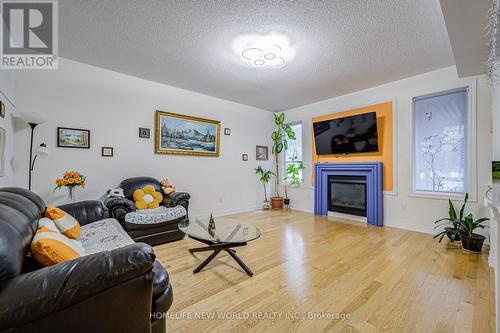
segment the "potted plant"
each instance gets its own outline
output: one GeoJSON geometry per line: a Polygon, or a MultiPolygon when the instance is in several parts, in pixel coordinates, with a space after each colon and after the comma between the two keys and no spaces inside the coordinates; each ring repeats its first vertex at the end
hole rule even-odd
{"type": "Polygon", "coordinates": [[[436,227],[433,229],[439,228],[445,226],[443,230],[433,237],[435,238],[440,237],[439,242],[440,243],[444,237],[446,235],[451,242],[458,241],[460,240],[460,230],[457,224],[458,221],[462,221],[464,217],[464,213],[467,202],[469,198],[468,192],[466,193],[458,216],[455,208],[451,200],[448,200],[449,210],[448,209],[449,216],[435,221],[436,227]]]}
{"type": "Polygon", "coordinates": [[[266,185],[274,174],[271,170],[267,170],[263,168],[261,167],[263,166],[258,166],[255,170],[256,174],[258,175],[260,180],[263,184],[264,188],[264,193],[265,197],[263,209],[268,209],[270,208],[269,201],[267,198],[267,190],[266,185]]]}
{"type": "Polygon", "coordinates": [[[483,244],[486,237],[482,235],[473,233],[475,229],[480,228],[484,229],[486,227],[482,223],[489,220],[489,218],[481,218],[474,221],[473,214],[468,214],[463,221],[458,221],[458,226],[460,230],[460,236],[462,244],[463,249],[467,252],[476,253],[481,253],[483,244]]]}
{"type": "Polygon", "coordinates": [[[273,141],[272,152],[275,156],[275,195],[271,199],[271,204],[273,209],[283,209],[283,199],[280,195],[279,190],[279,157],[282,151],[288,148],[288,140],[295,140],[295,134],[290,126],[285,124],[285,117],[284,112],[280,114],[274,114],[274,118],[276,127],[277,127],[275,131],[273,131],[271,137],[273,141]]]}
{"type": "Polygon", "coordinates": [[[284,203],[287,207],[290,203],[290,199],[288,198],[287,191],[287,182],[289,186],[290,185],[295,186],[299,186],[303,181],[302,177],[300,177],[300,173],[304,168],[302,161],[296,162],[297,157],[292,155],[291,159],[292,163],[288,164],[286,171],[287,176],[285,177],[285,181],[284,185],[285,193],[284,203]]]}

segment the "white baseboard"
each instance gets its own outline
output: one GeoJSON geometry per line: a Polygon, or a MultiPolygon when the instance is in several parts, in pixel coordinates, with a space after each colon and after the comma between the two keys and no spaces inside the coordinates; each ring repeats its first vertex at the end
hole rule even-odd
{"type": "Polygon", "coordinates": [[[314,211],[312,210],[303,209],[295,208],[292,206],[289,208],[293,211],[296,211],[308,213],[314,214],[314,211]]]}
{"type": "Polygon", "coordinates": [[[201,214],[199,213],[194,214],[190,214],[190,218],[200,218],[209,216],[211,214],[215,217],[220,217],[242,213],[250,212],[260,210],[262,209],[262,206],[253,206],[251,207],[235,210],[217,211],[209,212],[201,214]]]}
{"type": "Polygon", "coordinates": [[[384,226],[387,227],[391,227],[401,229],[418,232],[429,234],[435,234],[436,230],[433,229],[433,227],[424,226],[420,225],[405,223],[399,223],[396,221],[385,220],[384,222],[384,226]]]}
{"type": "Polygon", "coordinates": [[[489,266],[495,269],[495,274],[496,272],[496,256],[492,255],[491,256],[491,251],[490,254],[488,257],[488,262],[489,266]]]}

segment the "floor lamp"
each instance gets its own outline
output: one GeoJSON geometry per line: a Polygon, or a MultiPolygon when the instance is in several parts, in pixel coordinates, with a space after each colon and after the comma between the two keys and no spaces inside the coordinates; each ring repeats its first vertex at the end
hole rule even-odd
{"type": "Polygon", "coordinates": [[[34,130],[36,126],[43,123],[47,120],[47,116],[36,112],[21,112],[18,117],[25,122],[29,124],[31,130],[30,137],[29,160],[28,189],[31,190],[32,173],[36,159],[38,155],[48,155],[48,150],[45,144],[43,143],[37,148],[33,156],[33,148],[34,130]]]}

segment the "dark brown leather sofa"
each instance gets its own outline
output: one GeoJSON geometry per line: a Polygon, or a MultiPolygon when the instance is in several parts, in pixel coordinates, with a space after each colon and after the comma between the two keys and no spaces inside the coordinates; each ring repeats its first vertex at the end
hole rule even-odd
{"type": "MultiPolygon", "coordinates": [[[[110,251],[101,252],[52,266],[43,268],[37,265],[30,254],[30,243],[37,228],[39,218],[43,216],[46,206],[39,196],[25,189],[12,187],[0,189],[0,332],[82,332],[89,333],[120,332],[137,333],[166,331],[166,313],[174,300],[168,274],[155,257],[153,250],[148,244],[137,243],[110,251]]],[[[60,207],[78,220],[83,225],[104,218],[104,206],[98,201],[85,201],[60,207]]]]}
{"type": "MultiPolygon", "coordinates": [[[[140,189],[147,185],[152,185],[156,191],[162,193],[161,184],[157,179],[150,177],[136,177],[123,180],[118,186],[124,190],[125,198],[109,198],[104,202],[109,211],[110,217],[116,218],[135,242],[144,242],[151,245],[155,245],[178,240],[183,238],[185,234],[179,230],[178,225],[182,220],[188,219],[188,214],[183,218],[156,224],[136,224],[124,222],[126,213],[137,211],[133,199],[133,194],[135,190],[140,189]]],[[[190,194],[183,192],[175,192],[167,196],[170,200],[169,207],[182,206],[188,211],[190,194]]],[[[164,199],[168,198],[164,193],[164,199]]]]}

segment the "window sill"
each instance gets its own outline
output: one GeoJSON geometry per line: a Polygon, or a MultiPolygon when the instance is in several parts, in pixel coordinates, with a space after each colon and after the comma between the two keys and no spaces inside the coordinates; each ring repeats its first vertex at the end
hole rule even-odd
{"type": "MultiPolygon", "coordinates": [[[[453,193],[445,192],[439,193],[433,192],[417,191],[419,192],[414,191],[407,195],[410,197],[421,198],[431,199],[442,200],[448,200],[448,199],[461,201],[464,199],[465,193],[453,193]]],[[[474,202],[475,202],[475,198],[471,197],[469,201],[474,202]]]]}
{"type": "MultiPolygon", "coordinates": [[[[302,184],[302,185],[295,186],[287,185],[287,189],[305,189],[305,185],[302,184]]],[[[280,187],[282,188],[286,187],[284,185],[280,184],[280,187]]]]}

